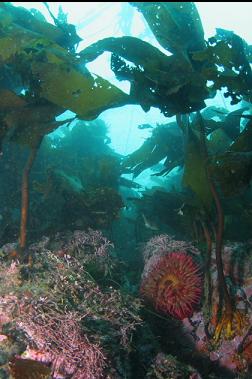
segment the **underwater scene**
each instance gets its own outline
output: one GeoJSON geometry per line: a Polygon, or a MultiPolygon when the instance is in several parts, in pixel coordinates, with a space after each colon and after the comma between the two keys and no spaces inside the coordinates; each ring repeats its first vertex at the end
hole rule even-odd
{"type": "Polygon", "coordinates": [[[251,3],[165,2],[32,2],[0,2],[0,379],[252,379],[252,69],[251,3]]]}

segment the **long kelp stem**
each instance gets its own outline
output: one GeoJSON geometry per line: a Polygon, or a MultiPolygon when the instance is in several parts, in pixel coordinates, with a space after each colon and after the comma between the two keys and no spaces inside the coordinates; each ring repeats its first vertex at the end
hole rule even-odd
{"type": "Polygon", "coordinates": [[[201,136],[202,146],[204,150],[205,157],[206,163],[206,171],[209,183],[210,188],[215,204],[217,215],[216,241],[216,261],[218,280],[220,299],[222,293],[224,297],[225,307],[225,313],[228,318],[232,319],[232,304],[231,300],[225,279],[223,268],[222,255],[223,242],[224,224],[224,216],[223,211],[218,193],[215,185],[208,170],[207,165],[208,154],[205,137],[205,130],[203,121],[200,112],[197,113],[199,123],[201,136]]]}
{"type": "Polygon", "coordinates": [[[216,247],[215,251],[216,257],[216,262],[218,278],[219,292],[223,292],[224,299],[225,303],[225,307],[226,315],[232,317],[232,305],[231,298],[229,294],[224,274],[222,256],[223,241],[224,225],[224,217],[223,210],[221,204],[220,199],[215,186],[211,179],[210,181],[210,188],[214,199],[217,212],[217,216],[218,220],[216,234],[216,247]]]}
{"type": "Polygon", "coordinates": [[[26,246],[27,236],[27,227],[29,207],[29,180],[30,172],[37,154],[37,152],[41,142],[41,138],[36,145],[32,147],[32,148],[25,166],[23,171],[22,180],[22,188],[21,211],[21,220],[20,227],[19,244],[19,248],[20,252],[23,252],[26,246]]]}
{"type": "Polygon", "coordinates": [[[211,320],[212,298],[212,293],[211,274],[211,270],[210,272],[211,267],[212,247],[212,240],[211,236],[210,231],[206,223],[205,223],[202,219],[201,224],[206,242],[207,247],[206,254],[205,276],[204,287],[205,296],[205,300],[204,304],[203,311],[205,322],[205,331],[207,338],[211,338],[212,337],[210,333],[208,328],[211,320]]]}

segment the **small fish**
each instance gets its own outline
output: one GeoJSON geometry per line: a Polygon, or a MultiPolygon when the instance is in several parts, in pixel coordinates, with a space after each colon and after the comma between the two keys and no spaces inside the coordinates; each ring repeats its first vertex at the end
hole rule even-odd
{"type": "Polygon", "coordinates": [[[140,124],[138,127],[138,129],[142,130],[145,129],[153,128],[154,127],[149,124],[140,124]]]}
{"type": "Polygon", "coordinates": [[[155,225],[156,224],[150,223],[150,222],[142,212],[142,216],[144,221],[145,227],[151,230],[156,231],[160,229],[155,225]]]}
{"type": "Polygon", "coordinates": [[[135,188],[139,189],[143,186],[137,183],[132,180],[127,179],[123,177],[120,177],[119,180],[120,185],[126,187],[131,188],[135,188]]]}
{"type": "Polygon", "coordinates": [[[184,202],[180,208],[174,210],[178,215],[183,216],[184,214],[183,209],[185,205],[185,204],[184,202]]]}

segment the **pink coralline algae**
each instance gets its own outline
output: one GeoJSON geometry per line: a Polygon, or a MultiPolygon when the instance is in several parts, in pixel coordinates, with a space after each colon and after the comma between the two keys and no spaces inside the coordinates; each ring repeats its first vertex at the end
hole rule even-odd
{"type": "MultiPolygon", "coordinates": [[[[4,369],[6,373],[13,372],[22,375],[13,377],[17,378],[28,379],[27,372],[36,367],[36,370],[45,371],[43,365],[50,368],[50,379],[87,379],[118,378],[112,374],[121,366],[121,356],[125,357],[131,349],[133,333],[142,322],[139,313],[142,306],[142,301],[111,286],[111,282],[105,280],[107,272],[111,272],[116,261],[109,252],[113,245],[100,232],[89,229],[88,231],[77,231],[65,234],[61,233],[54,237],[46,237],[28,247],[33,257],[33,264],[29,269],[29,281],[24,279],[20,273],[27,273],[28,267],[18,262],[6,263],[0,262],[0,343],[14,345],[14,357],[11,349],[9,357],[14,359],[10,364],[6,363],[4,369]],[[98,284],[94,277],[88,271],[91,266],[92,273],[103,280],[102,285],[98,284]],[[118,345],[118,349],[113,348],[118,345]]],[[[31,377],[39,378],[37,371],[31,377]]]]}
{"type": "Polygon", "coordinates": [[[192,315],[195,308],[200,300],[202,288],[202,279],[199,266],[194,260],[192,256],[185,251],[176,251],[175,247],[182,247],[191,246],[182,241],[175,241],[166,236],[159,236],[159,238],[155,237],[158,242],[159,249],[154,245],[155,254],[150,254],[150,244],[156,241],[153,238],[147,245],[147,254],[145,250],[145,257],[146,261],[141,284],[140,292],[145,299],[154,305],[156,310],[174,317],[181,320],[192,315]]]}
{"type": "Polygon", "coordinates": [[[42,302],[29,305],[29,311],[23,315],[17,323],[18,328],[25,332],[29,342],[26,357],[48,364],[52,367],[52,377],[56,379],[70,377],[73,379],[99,379],[103,378],[103,371],[106,365],[106,359],[101,349],[98,345],[90,343],[86,335],[82,333],[79,322],[77,313],[71,312],[61,313],[53,305],[42,302]],[[36,346],[35,350],[30,349],[31,346],[36,346]]]}

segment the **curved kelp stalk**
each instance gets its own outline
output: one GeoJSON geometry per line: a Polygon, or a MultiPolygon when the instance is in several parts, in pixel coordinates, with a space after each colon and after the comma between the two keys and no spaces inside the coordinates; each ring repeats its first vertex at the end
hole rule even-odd
{"type": "MultiPolygon", "coordinates": [[[[222,334],[224,338],[232,338],[234,334],[240,332],[244,324],[244,318],[239,311],[236,310],[231,298],[225,279],[222,257],[224,226],[224,214],[219,195],[215,184],[209,172],[207,164],[206,165],[206,171],[209,185],[216,209],[217,217],[216,238],[215,251],[218,283],[219,301],[219,307],[218,312],[221,316],[217,323],[213,338],[217,342],[218,342],[222,334]],[[222,298],[224,301],[224,310],[222,307],[222,298]]],[[[201,137],[201,141],[205,156],[205,163],[208,159],[208,153],[206,144],[204,123],[200,112],[197,112],[201,137]]]]}
{"type": "Polygon", "coordinates": [[[224,310],[222,314],[221,318],[218,323],[214,335],[214,340],[217,342],[223,332],[224,337],[231,338],[233,337],[235,333],[239,333],[244,325],[243,315],[233,306],[232,302],[225,279],[223,267],[222,254],[223,244],[224,222],[224,215],[219,196],[215,185],[213,181],[209,178],[211,192],[212,192],[215,203],[217,213],[217,217],[218,221],[216,233],[216,246],[215,250],[219,292],[219,303],[223,294],[224,304],[224,310]]]}
{"type": "Polygon", "coordinates": [[[29,209],[29,181],[30,173],[42,140],[44,138],[39,138],[36,144],[32,147],[26,163],[23,171],[22,178],[22,189],[21,194],[22,192],[21,201],[21,218],[20,227],[19,242],[17,254],[23,261],[29,260],[28,261],[30,265],[32,262],[31,257],[26,257],[24,253],[25,251],[27,239],[27,228],[29,209]]]}
{"type": "Polygon", "coordinates": [[[204,287],[205,299],[203,307],[204,318],[205,322],[205,332],[208,339],[210,339],[212,336],[209,330],[209,325],[211,320],[212,298],[212,292],[213,290],[211,280],[211,274],[210,269],[211,265],[212,247],[213,241],[209,227],[205,221],[200,219],[200,223],[202,228],[204,237],[206,242],[206,253],[205,274],[204,287]]]}

